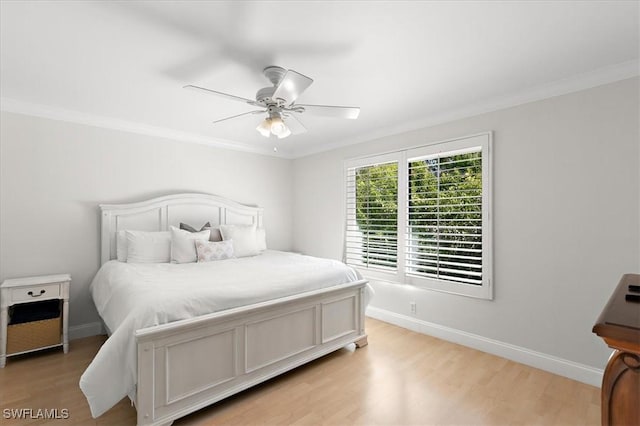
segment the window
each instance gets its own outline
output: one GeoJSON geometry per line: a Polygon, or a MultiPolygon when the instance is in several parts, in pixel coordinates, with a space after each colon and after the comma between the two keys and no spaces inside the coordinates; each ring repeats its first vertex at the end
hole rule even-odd
{"type": "Polygon", "coordinates": [[[398,163],[394,161],[353,167],[347,170],[347,218],[346,241],[346,256],[347,262],[355,266],[386,270],[397,270],[398,192],[398,163]]]}
{"type": "Polygon", "coordinates": [[[366,276],[408,284],[426,288],[488,299],[492,297],[491,274],[490,157],[490,133],[378,156],[348,161],[346,165],[347,213],[345,250],[347,263],[359,268],[366,276]]]}
{"type": "Polygon", "coordinates": [[[482,284],[482,155],[481,148],[474,148],[471,152],[438,154],[408,160],[408,175],[409,179],[406,256],[406,270],[407,274],[478,285],[482,284]]]}

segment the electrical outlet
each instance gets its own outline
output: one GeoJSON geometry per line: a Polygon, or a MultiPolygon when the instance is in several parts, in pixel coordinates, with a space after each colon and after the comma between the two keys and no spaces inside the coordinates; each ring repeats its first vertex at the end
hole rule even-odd
{"type": "Polygon", "coordinates": [[[410,312],[415,315],[417,310],[416,302],[410,302],[410,312]]]}

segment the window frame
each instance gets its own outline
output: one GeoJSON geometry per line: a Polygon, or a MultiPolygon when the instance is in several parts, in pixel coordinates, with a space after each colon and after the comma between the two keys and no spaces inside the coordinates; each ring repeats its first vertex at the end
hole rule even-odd
{"type": "MultiPolygon", "coordinates": [[[[345,204],[343,210],[345,215],[344,219],[343,260],[347,264],[347,229],[349,217],[347,212],[348,208],[347,202],[348,190],[348,175],[349,169],[363,167],[393,163],[397,163],[398,171],[398,199],[401,193],[400,186],[400,168],[402,167],[401,156],[396,152],[395,152],[348,160],[345,162],[343,182],[344,193],[342,199],[345,204]]],[[[396,261],[396,267],[395,271],[387,271],[375,268],[365,268],[353,264],[349,264],[368,278],[386,281],[395,281],[401,279],[403,271],[400,256],[401,238],[399,231],[396,236],[397,240],[396,248],[397,252],[396,261]]],[[[400,204],[397,209],[398,219],[400,218],[400,204]]],[[[400,223],[398,222],[398,231],[400,228],[400,223]]]]}
{"type": "Polygon", "coordinates": [[[362,273],[366,278],[425,289],[482,299],[493,300],[493,235],[492,212],[492,180],[493,176],[492,155],[492,132],[488,132],[464,137],[430,143],[407,149],[371,156],[349,159],[344,162],[343,193],[345,234],[343,249],[346,254],[346,226],[348,222],[347,203],[347,177],[348,169],[392,162],[398,162],[398,180],[397,221],[398,225],[397,240],[397,266],[395,272],[371,269],[350,265],[362,273]],[[441,154],[455,155],[456,151],[463,151],[480,146],[482,155],[482,285],[468,284],[428,277],[423,277],[406,274],[406,249],[408,226],[408,194],[409,190],[408,167],[410,161],[423,157],[441,154]]]}

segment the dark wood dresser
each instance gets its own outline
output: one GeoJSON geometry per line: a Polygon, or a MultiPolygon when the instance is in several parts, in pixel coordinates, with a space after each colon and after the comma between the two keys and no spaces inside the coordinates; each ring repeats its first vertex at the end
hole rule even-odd
{"type": "Polygon", "coordinates": [[[640,304],[637,300],[640,296],[640,274],[625,274],[603,310],[592,331],[603,339],[607,345],[614,349],[604,372],[601,399],[602,425],[625,425],[636,426],[640,425],[640,304]]]}

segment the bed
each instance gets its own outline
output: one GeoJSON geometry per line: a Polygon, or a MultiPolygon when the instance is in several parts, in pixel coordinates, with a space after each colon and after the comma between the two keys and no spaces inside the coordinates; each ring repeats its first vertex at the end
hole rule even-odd
{"type": "Polygon", "coordinates": [[[92,294],[110,335],[79,382],[95,418],[128,394],[137,409],[137,424],[142,425],[170,424],[176,419],[317,358],[351,343],[360,348],[368,343],[364,327],[364,312],[368,295],[368,284],[355,271],[336,261],[269,250],[257,256],[213,262],[184,264],[129,264],[116,261],[118,232],[123,230],[164,231],[181,223],[224,225],[253,225],[259,229],[263,229],[263,210],[207,194],[177,194],[129,204],[101,205],[101,268],[92,284],[92,294]],[[215,277],[215,295],[211,293],[210,277],[215,277]]]}

